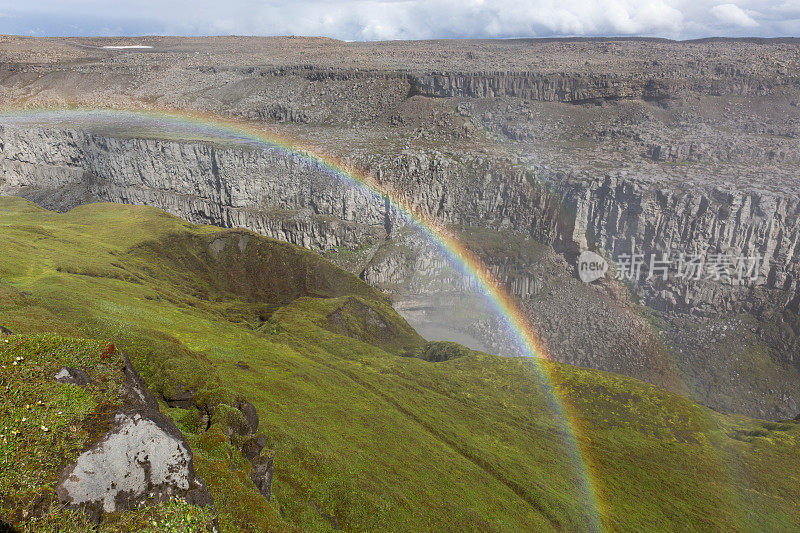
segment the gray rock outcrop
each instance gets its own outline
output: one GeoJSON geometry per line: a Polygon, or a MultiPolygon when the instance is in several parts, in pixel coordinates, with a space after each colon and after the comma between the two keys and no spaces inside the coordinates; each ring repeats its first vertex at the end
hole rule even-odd
{"type": "Polygon", "coordinates": [[[269,456],[257,456],[252,461],[253,469],[250,476],[260,493],[269,501],[271,497],[271,490],[272,480],[274,473],[273,457],[269,456]]]}
{"type": "Polygon", "coordinates": [[[123,406],[108,417],[108,427],[75,461],[63,470],[55,489],[58,499],[66,506],[82,508],[92,516],[98,517],[102,514],[137,508],[146,503],[162,502],[178,497],[190,503],[203,506],[212,505],[211,495],[203,480],[195,473],[191,450],[186,440],[173,422],[159,411],[157,402],[126,359],[123,406]]]}
{"type": "Polygon", "coordinates": [[[80,368],[68,367],[63,367],[54,375],[54,379],[58,382],[63,383],[71,383],[80,386],[87,386],[90,382],[90,378],[86,371],[80,368]]]}

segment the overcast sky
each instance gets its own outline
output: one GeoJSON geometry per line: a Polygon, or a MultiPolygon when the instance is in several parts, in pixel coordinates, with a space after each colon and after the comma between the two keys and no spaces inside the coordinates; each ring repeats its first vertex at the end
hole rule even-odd
{"type": "Polygon", "coordinates": [[[185,35],[318,35],[348,40],[414,39],[468,37],[524,37],[641,35],[681,39],[711,36],[800,36],[800,0],[369,0],[350,2],[338,0],[305,0],[283,1],[257,0],[132,0],[0,0],[0,33],[34,35],[131,35],[154,34],[185,35]]]}

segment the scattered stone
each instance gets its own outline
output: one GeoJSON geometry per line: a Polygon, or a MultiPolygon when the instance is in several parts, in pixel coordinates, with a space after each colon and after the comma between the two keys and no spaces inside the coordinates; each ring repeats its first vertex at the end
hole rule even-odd
{"type": "Polygon", "coordinates": [[[80,368],[68,367],[62,367],[54,376],[55,380],[60,383],[72,383],[81,386],[85,386],[89,384],[91,380],[87,372],[80,368]]]}

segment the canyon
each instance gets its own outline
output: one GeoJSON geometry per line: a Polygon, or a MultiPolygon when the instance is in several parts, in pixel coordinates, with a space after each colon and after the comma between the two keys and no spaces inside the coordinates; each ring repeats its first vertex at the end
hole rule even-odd
{"type": "Polygon", "coordinates": [[[524,311],[550,356],[559,361],[629,375],[688,395],[715,409],[777,420],[798,416],[800,276],[798,170],[800,119],[800,51],[795,40],[550,40],[351,43],[309,38],[220,38],[62,39],[0,38],[0,98],[8,112],[0,116],[0,194],[21,195],[51,209],[67,210],[84,203],[100,201],[153,205],[195,223],[244,228],[314,250],[391,296],[395,306],[425,337],[463,342],[473,348],[512,356],[520,353],[470,281],[397,209],[397,203],[435,219],[482,259],[524,311]],[[395,203],[339,179],[300,152],[258,145],[244,139],[188,131],[156,119],[108,120],[79,108],[197,111],[260,125],[266,132],[301,141],[362,171],[392,195],[395,203]],[[625,255],[651,257],[759,258],[749,276],[650,277],[617,280],[625,255]],[[576,260],[582,251],[593,250],[612,264],[608,276],[588,285],[577,278],[576,260]],[[101,49],[136,44],[150,49],[101,49]],[[76,111],[38,112],[69,106],[76,111]]]}

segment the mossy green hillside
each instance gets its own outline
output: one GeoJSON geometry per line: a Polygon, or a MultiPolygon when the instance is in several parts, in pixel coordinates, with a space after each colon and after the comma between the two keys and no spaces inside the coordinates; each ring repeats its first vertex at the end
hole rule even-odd
{"type": "MultiPolygon", "coordinates": [[[[250,468],[226,433],[227,418],[205,429],[194,409],[165,408],[185,433],[194,450],[198,471],[213,491],[221,528],[226,531],[305,530],[484,531],[583,530],[592,511],[580,488],[581,470],[564,446],[568,428],[554,414],[541,371],[530,359],[502,358],[454,347],[426,345],[388,306],[383,296],[309,252],[240,231],[190,225],[152,208],[95,204],[57,215],[18,199],[0,199],[0,235],[5,249],[0,260],[0,324],[18,333],[54,332],[113,342],[129,354],[156,394],[195,389],[195,404],[229,405],[241,397],[255,404],[276,465],[272,501],[260,497],[249,477],[250,468]],[[299,258],[314,271],[295,278],[279,264],[299,258]],[[441,363],[414,357],[428,349],[441,363]],[[275,272],[291,280],[258,280],[275,272]],[[245,256],[265,249],[261,262],[245,256]]],[[[555,386],[571,403],[580,446],[587,457],[604,525],[612,530],[793,530],[800,527],[798,424],[776,424],[715,413],[682,397],[623,376],[546,363],[555,386]]]]}

